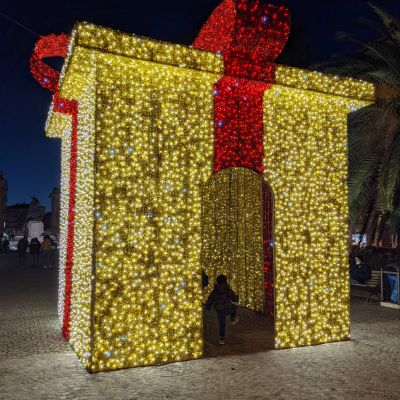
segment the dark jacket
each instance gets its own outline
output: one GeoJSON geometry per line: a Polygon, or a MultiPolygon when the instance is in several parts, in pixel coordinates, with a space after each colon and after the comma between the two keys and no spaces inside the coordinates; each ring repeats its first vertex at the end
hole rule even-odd
{"type": "Polygon", "coordinates": [[[213,289],[208,298],[206,305],[207,310],[210,310],[212,306],[217,311],[221,311],[225,310],[228,314],[231,310],[232,306],[232,302],[238,302],[238,296],[231,288],[226,282],[221,284],[216,284],[213,289]]]}
{"type": "Polygon", "coordinates": [[[363,263],[358,265],[356,264],[351,265],[350,272],[350,277],[362,283],[371,279],[371,269],[369,265],[365,263],[363,263]]]}
{"type": "Polygon", "coordinates": [[[24,237],[18,241],[17,248],[18,252],[25,253],[29,245],[28,240],[24,237]]]}
{"type": "Polygon", "coordinates": [[[32,239],[29,245],[30,253],[31,254],[38,254],[40,253],[40,249],[41,245],[38,239],[32,239]]]}

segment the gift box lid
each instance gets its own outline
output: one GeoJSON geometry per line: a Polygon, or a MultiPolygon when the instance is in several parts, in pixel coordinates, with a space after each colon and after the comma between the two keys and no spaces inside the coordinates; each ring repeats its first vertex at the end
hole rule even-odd
{"type": "MultiPolygon", "coordinates": [[[[74,54],[78,52],[80,48],[92,50],[96,52],[112,54],[125,57],[183,68],[195,69],[207,73],[216,74],[216,79],[224,74],[224,62],[222,54],[201,50],[188,46],[161,41],[126,33],[84,22],[77,22],[73,30],[66,59],[60,76],[59,87],[59,93],[62,98],[67,94],[68,78],[70,68],[74,61],[74,54]]],[[[310,70],[296,68],[277,64],[275,68],[275,75],[274,84],[312,91],[360,100],[373,101],[375,88],[372,83],[354,79],[341,77],[310,70]]],[[[68,115],[54,115],[51,107],[46,128],[47,136],[59,137],[59,131],[68,127],[68,115]],[[56,132],[55,125],[59,125],[56,132]]]]}

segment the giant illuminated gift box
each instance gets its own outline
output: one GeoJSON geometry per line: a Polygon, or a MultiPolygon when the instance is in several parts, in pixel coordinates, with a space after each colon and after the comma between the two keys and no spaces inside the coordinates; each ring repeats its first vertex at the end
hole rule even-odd
{"type": "Polygon", "coordinates": [[[367,83],[274,64],[289,35],[289,14],[286,8],[263,4],[254,0],[225,0],[213,13],[191,47],[152,40],[85,23],[77,24],[71,35],[50,35],[39,40],[31,60],[32,72],[42,85],[55,92],[46,127],[47,136],[62,138],[60,272],[59,312],[65,335],[84,364],[91,372],[200,358],[203,350],[201,269],[206,270],[213,282],[217,273],[226,272],[243,306],[275,316],[275,347],[280,349],[349,339],[347,163],[347,114],[370,103],[374,95],[373,85],[367,83]],[[61,76],[41,60],[50,56],[66,56],[61,76]]]}

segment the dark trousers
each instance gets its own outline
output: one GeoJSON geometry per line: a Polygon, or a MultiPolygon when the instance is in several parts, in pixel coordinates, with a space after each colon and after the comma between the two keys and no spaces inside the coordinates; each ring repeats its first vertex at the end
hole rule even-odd
{"type": "Polygon", "coordinates": [[[52,265],[51,255],[51,251],[43,251],[42,254],[43,265],[49,267],[53,266],[52,265]]]}
{"type": "Polygon", "coordinates": [[[26,258],[26,251],[20,251],[18,252],[19,258],[19,264],[23,266],[24,264],[25,266],[26,258]]]}
{"type": "Polygon", "coordinates": [[[225,334],[226,318],[229,314],[230,316],[232,321],[236,316],[237,312],[236,304],[232,304],[231,310],[230,312],[226,310],[216,310],[219,323],[219,335],[221,339],[225,338],[225,334]]]}
{"type": "Polygon", "coordinates": [[[34,266],[38,266],[39,262],[39,253],[31,253],[32,258],[33,260],[33,264],[34,266]]]}

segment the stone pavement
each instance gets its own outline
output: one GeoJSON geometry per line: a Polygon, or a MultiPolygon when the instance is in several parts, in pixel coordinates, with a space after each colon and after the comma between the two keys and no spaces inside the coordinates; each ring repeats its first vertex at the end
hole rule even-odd
{"type": "Polygon", "coordinates": [[[138,368],[90,375],[82,366],[76,356],[58,334],[58,325],[56,313],[56,270],[19,269],[14,255],[0,255],[0,399],[14,400],[81,399],[143,399],[147,400],[168,399],[210,400],[307,399],[363,399],[400,399],[400,311],[384,308],[376,304],[365,304],[362,300],[352,299],[352,341],[279,351],[271,350],[272,326],[269,319],[252,312],[241,310],[239,324],[229,329],[227,344],[223,347],[216,345],[216,323],[214,314],[207,312],[205,320],[205,334],[206,342],[204,359],[152,367],[138,368]]]}

